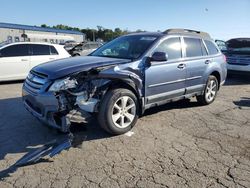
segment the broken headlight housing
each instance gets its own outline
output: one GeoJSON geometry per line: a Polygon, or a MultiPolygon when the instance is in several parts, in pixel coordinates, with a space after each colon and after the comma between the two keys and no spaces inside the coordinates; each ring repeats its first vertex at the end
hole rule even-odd
{"type": "Polygon", "coordinates": [[[77,85],[77,81],[74,79],[72,79],[69,77],[64,79],[58,80],[57,80],[50,86],[49,91],[57,92],[63,90],[72,89],[70,88],[75,88],[77,85]]]}

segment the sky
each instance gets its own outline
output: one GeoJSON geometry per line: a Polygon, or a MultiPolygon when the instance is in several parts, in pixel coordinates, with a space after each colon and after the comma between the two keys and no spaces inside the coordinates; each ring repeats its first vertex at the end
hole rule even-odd
{"type": "Polygon", "coordinates": [[[99,25],[111,29],[118,28],[134,31],[138,29],[149,31],[163,31],[169,28],[185,28],[209,32],[212,37],[216,39],[221,39],[225,40],[236,37],[250,37],[250,0],[87,0],[39,0],[9,0],[1,2],[0,22],[15,23],[19,24],[34,25],[40,26],[42,24],[52,25],[63,24],[73,27],[86,28],[95,28],[99,25]]]}

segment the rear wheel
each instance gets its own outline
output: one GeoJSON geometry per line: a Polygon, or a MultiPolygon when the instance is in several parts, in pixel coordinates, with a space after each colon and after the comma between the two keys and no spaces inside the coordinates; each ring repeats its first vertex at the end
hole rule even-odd
{"type": "Polygon", "coordinates": [[[127,89],[123,89],[119,88],[120,89],[115,89],[108,92],[105,96],[102,102],[101,102],[99,111],[98,118],[99,123],[103,129],[112,134],[116,135],[125,133],[131,129],[135,124],[138,118],[138,102],[136,97],[133,92],[127,89]]]}
{"type": "Polygon", "coordinates": [[[207,82],[205,89],[203,93],[203,95],[197,96],[197,101],[202,104],[205,105],[211,104],[215,99],[216,98],[219,86],[218,85],[218,81],[216,77],[212,75],[210,75],[207,82]]]}

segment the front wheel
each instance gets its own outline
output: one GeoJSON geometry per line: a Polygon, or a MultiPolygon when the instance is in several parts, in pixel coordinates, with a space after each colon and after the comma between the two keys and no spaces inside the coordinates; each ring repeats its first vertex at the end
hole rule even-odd
{"type": "Polygon", "coordinates": [[[117,89],[111,90],[105,95],[103,100],[100,105],[99,111],[98,118],[99,123],[103,129],[112,134],[117,135],[125,133],[130,130],[134,126],[137,121],[138,117],[138,101],[134,93],[127,89],[119,88],[117,89]]]}
{"type": "Polygon", "coordinates": [[[212,75],[210,75],[207,82],[206,86],[204,90],[203,95],[197,96],[197,101],[202,104],[205,105],[211,104],[215,99],[217,95],[218,89],[219,88],[218,81],[216,77],[212,75]]]}

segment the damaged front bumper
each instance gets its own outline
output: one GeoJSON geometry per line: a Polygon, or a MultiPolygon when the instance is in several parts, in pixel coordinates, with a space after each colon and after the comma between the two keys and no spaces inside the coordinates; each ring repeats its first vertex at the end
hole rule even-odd
{"type": "Polygon", "coordinates": [[[54,128],[58,129],[63,132],[68,132],[71,124],[72,122],[83,123],[87,123],[90,117],[91,117],[90,113],[86,112],[79,108],[80,109],[73,109],[69,111],[60,112],[60,108],[58,98],[55,96],[53,92],[49,92],[35,93],[31,92],[27,87],[26,89],[25,84],[22,89],[22,96],[24,105],[27,110],[42,123],[54,128]]]}

